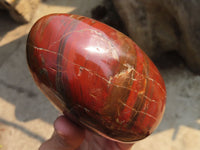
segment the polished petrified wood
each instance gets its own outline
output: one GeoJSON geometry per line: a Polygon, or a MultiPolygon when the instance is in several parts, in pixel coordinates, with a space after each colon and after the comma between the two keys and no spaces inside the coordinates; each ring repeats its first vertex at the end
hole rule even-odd
{"type": "Polygon", "coordinates": [[[65,14],[53,14],[44,17],[37,21],[30,31],[27,42],[27,59],[30,70],[37,84],[44,93],[63,113],[69,116],[75,121],[110,139],[123,142],[133,142],[142,139],[150,134],[158,125],[163,115],[165,107],[166,92],[164,82],[159,72],[156,67],[144,52],[128,37],[115,29],[95,20],[81,16],[65,14]]]}

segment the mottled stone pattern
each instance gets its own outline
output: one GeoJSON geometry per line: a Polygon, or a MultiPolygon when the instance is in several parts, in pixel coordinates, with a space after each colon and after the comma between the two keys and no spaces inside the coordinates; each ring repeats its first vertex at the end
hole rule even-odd
{"type": "Polygon", "coordinates": [[[200,73],[200,49],[199,51],[200,43],[200,21],[199,17],[200,11],[200,1],[198,0],[149,0],[151,1],[143,0],[113,0],[115,7],[124,23],[131,38],[151,57],[158,57],[164,52],[170,51],[174,50],[178,52],[183,58],[192,71],[200,73]]]}
{"type": "Polygon", "coordinates": [[[130,142],[136,141],[142,139],[150,134],[158,125],[163,115],[165,107],[166,92],[164,82],[159,72],[155,66],[145,53],[129,38],[120,32],[104,24],[92,19],[77,15],[59,14],[52,14],[42,18],[34,25],[29,34],[27,42],[27,58],[30,69],[37,84],[41,89],[58,108],[67,115],[71,115],[79,122],[100,134],[117,141],[130,142]]]}

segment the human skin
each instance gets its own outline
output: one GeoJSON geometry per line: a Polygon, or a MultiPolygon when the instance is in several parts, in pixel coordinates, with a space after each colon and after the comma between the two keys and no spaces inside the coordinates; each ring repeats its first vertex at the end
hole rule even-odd
{"type": "Polygon", "coordinates": [[[40,150],[131,150],[132,145],[134,144],[127,144],[115,142],[100,136],[84,128],[77,125],[70,121],[67,117],[63,116],[60,116],[55,120],[54,125],[54,132],[51,138],[43,143],[42,144],[39,149],[40,150]]]}

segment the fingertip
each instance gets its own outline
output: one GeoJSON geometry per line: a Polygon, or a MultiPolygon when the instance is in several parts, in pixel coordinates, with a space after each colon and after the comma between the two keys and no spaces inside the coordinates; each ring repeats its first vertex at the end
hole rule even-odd
{"type": "Polygon", "coordinates": [[[120,149],[127,150],[131,150],[134,144],[135,143],[130,143],[126,144],[122,143],[117,143],[120,148],[120,149]]]}
{"type": "Polygon", "coordinates": [[[85,134],[85,133],[84,129],[71,121],[66,117],[65,116],[61,116],[57,118],[54,123],[54,126],[56,134],[57,134],[63,138],[66,142],[74,144],[81,144],[84,138],[85,134]]]}

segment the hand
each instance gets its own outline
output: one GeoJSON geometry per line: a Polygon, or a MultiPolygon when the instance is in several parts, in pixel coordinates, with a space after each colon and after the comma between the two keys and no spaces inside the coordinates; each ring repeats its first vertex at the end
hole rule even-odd
{"type": "Polygon", "coordinates": [[[55,130],[51,138],[45,142],[40,146],[39,150],[131,150],[132,145],[134,144],[124,144],[112,141],[98,135],[92,132],[82,128],[73,123],[65,117],[61,116],[56,119],[54,126],[55,130]]]}

